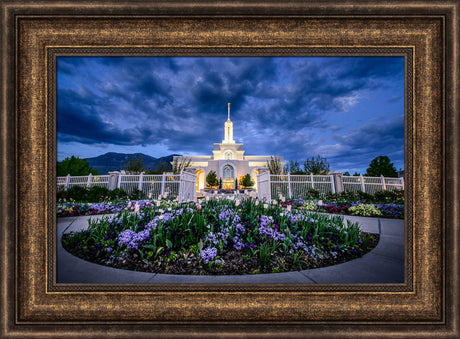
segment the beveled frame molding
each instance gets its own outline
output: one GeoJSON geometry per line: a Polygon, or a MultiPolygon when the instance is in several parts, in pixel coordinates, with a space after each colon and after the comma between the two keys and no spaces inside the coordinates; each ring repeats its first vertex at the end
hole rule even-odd
{"type": "Polygon", "coordinates": [[[94,337],[243,336],[340,337],[439,336],[454,338],[459,336],[459,259],[458,169],[459,150],[448,145],[459,145],[458,83],[460,78],[458,67],[459,4],[455,1],[433,1],[414,4],[397,1],[391,4],[334,2],[318,3],[226,3],[210,4],[189,2],[103,3],[57,1],[39,5],[31,1],[2,1],[2,114],[1,118],[2,212],[3,236],[0,241],[1,269],[1,336],[94,337]],[[406,247],[406,282],[402,284],[308,285],[123,285],[75,285],[55,283],[55,171],[56,145],[53,64],[57,55],[110,54],[230,55],[257,54],[310,55],[314,54],[343,55],[350,52],[354,55],[405,55],[406,69],[405,161],[407,190],[406,247]]]}

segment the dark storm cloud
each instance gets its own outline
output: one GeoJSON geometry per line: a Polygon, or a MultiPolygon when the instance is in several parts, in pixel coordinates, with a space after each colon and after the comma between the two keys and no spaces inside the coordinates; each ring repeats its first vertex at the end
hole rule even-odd
{"type": "MultiPolygon", "coordinates": [[[[226,119],[227,102],[231,102],[232,116],[235,126],[235,138],[245,143],[246,154],[279,154],[288,159],[296,159],[296,155],[305,154],[318,147],[318,143],[310,139],[314,136],[299,130],[308,128],[323,131],[343,132],[341,125],[327,119],[330,113],[342,113],[347,111],[360,90],[387,85],[403,74],[403,59],[387,58],[273,58],[174,58],[112,57],[90,58],[58,57],[58,141],[91,144],[125,145],[129,146],[161,144],[173,153],[199,152],[209,154],[213,143],[223,140],[223,124],[226,119]]],[[[401,140],[401,128],[398,124],[383,128],[377,124],[369,124],[357,129],[354,133],[335,137],[336,141],[360,153],[362,148],[375,149],[385,149],[401,140]]],[[[398,101],[390,96],[389,102],[398,101]]]]}

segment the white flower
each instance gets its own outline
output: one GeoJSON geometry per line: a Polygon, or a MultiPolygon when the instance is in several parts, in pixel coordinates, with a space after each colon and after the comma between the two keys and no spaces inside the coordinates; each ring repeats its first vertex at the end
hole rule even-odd
{"type": "Polygon", "coordinates": [[[318,206],[322,206],[323,205],[323,201],[321,200],[319,200],[317,204],[318,206]]]}
{"type": "Polygon", "coordinates": [[[281,213],[280,212],[280,216],[283,216],[285,214],[281,213]]]}
{"type": "Polygon", "coordinates": [[[149,199],[152,199],[152,193],[149,193],[148,195],[149,199]]]}
{"type": "Polygon", "coordinates": [[[159,213],[163,214],[164,212],[164,210],[162,209],[157,210],[159,211],[159,213]]]}
{"type": "Polygon", "coordinates": [[[161,204],[160,201],[157,201],[156,206],[159,207],[160,207],[161,204]]]}
{"type": "Polygon", "coordinates": [[[290,212],[291,212],[291,205],[288,205],[287,207],[287,211],[290,212]]]}
{"type": "Polygon", "coordinates": [[[161,220],[165,217],[164,216],[163,214],[159,216],[159,220],[161,220]]]}
{"type": "Polygon", "coordinates": [[[134,209],[134,210],[137,214],[138,211],[139,213],[140,207],[139,203],[136,203],[134,209]]]}
{"type": "Polygon", "coordinates": [[[255,206],[258,206],[259,205],[259,201],[257,199],[255,202],[255,206]]]}
{"type": "Polygon", "coordinates": [[[265,203],[263,206],[266,210],[268,208],[268,204],[265,203]]]}
{"type": "Polygon", "coordinates": [[[285,202],[285,197],[283,195],[281,198],[282,203],[283,202],[285,202]]]}
{"type": "Polygon", "coordinates": [[[168,211],[171,211],[173,209],[170,207],[168,207],[168,211]]]}
{"type": "Polygon", "coordinates": [[[240,205],[240,201],[238,199],[237,201],[236,199],[235,206],[239,206],[240,205]]]}

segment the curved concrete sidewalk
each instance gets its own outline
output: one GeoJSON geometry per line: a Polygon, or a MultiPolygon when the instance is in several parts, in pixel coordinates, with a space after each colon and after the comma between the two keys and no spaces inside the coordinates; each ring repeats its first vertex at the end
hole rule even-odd
{"type": "Polygon", "coordinates": [[[276,283],[284,284],[295,283],[385,283],[404,283],[404,220],[345,216],[345,219],[358,223],[363,231],[380,234],[380,240],[376,248],[362,257],[345,263],[328,267],[292,272],[254,275],[212,276],[176,275],[138,272],[112,268],[88,262],[74,256],[63,249],[61,242],[62,234],[87,228],[89,216],[81,216],[73,217],[58,218],[57,227],[57,283],[128,283],[132,284],[195,283],[276,283]]]}

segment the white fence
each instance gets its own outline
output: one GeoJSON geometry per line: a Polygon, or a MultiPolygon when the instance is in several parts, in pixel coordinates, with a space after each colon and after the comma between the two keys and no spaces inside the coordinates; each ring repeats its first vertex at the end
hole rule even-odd
{"type": "Polygon", "coordinates": [[[64,177],[57,177],[57,187],[58,191],[63,189],[66,190],[71,187],[74,186],[90,187],[95,186],[101,186],[109,188],[109,175],[93,175],[91,174],[87,176],[72,176],[68,175],[64,177]]]}
{"type": "Polygon", "coordinates": [[[265,172],[260,172],[257,176],[257,182],[258,198],[261,200],[265,199],[269,201],[271,200],[270,178],[270,173],[267,171],[263,171],[265,172]]]}
{"type": "Polygon", "coordinates": [[[335,193],[335,189],[334,180],[332,175],[291,175],[289,173],[282,175],[270,175],[271,189],[271,196],[278,197],[280,193],[285,197],[305,197],[307,194],[309,189],[314,189],[324,193],[330,192],[335,193]]]}
{"type": "Polygon", "coordinates": [[[193,200],[195,198],[196,176],[195,174],[184,171],[180,174],[172,174],[164,173],[161,175],[150,175],[144,174],[130,175],[113,172],[109,175],[93,176],[95,175],[83,176],[75,176],[57,177],[57,190],[66,190],[71,187],[76,185],[84,187],[103,186],[109,189],[120,188],[130,194],[136,189],[155,199],[160,195],[167,193],[171,197],[179,196],[181,201],[193,200]]]}
{"type": "Polygon", "coordinates": [[[340,192],[346,190],[355,192],[360,191],[372,194],[378,191],[387,190],[404,189],[404,182],[403,178],[374,177],[352,176],[344,176],[340,173],[335,173],[331,175],[292,175],[289,173],[278,175],[270,175],[268,171],[260,173],[257,177],[258,183],[258,198],[270,200],[274,197],[278,197],[280,193],[287,198],[302,198],[306,197],[309,189],[314,189],[323,194],[331,192],[332,193],[340,192]]]}
{"type": "Polygon", "coordinates": [[[400,178],[384,177],[385,176],[377,177],[370,177],[359,175],[361,176],[343,176],[343,186],[344,190],[352,191],[355,192],[360,191],[369,193],[373,195],[376,191],[387,190],[404,189],[404,179],[400,178]]]}
{"type": "Polygon", "coordinates": [[[119,174],[117,182],[117,188],[124,189],[129,195],[136,189],[147,195],[152,194],[152,198],[157,198],[159,194],[163,195],[167,193],[171,196],[175,196],[179,195],[180,174],[168,174],[164,173],[163,175],[149,175],[143,174],[133,175],[119,174]]]}
{"type": "MultiPolygon", "coordinates": [[[[352,176],[342,176],[340,172],[329,175],[292,175],[288,173],[279,175],[272,175],[267,171],[261,171],[257,176],[257,187],[259,200],[265,199],[270,200],[280,194],[287,198],[304,198],[308,193],[308,189],[314,189],[324,194],[329,192],[336,193],[344,190],[357,192],[361,191],[373,194],[378,191],[387,190],[404,189],[404,182],[403,178],[352,176]]],[[[180,201],[194,200],[196,196],[196,174],[184,170],[179,174],[145,175],[147,174],[131,175],[121,174],[117,172],[112,172],[108,175],[70,176],[56,178],[58,190],[67,189],[73,186],[91,187],[96,186],[103,186],[109,189],[120,188],[130,194],[136,189],[155,198],[166,193],[172,197],[179,196],[180,201]]]]}

